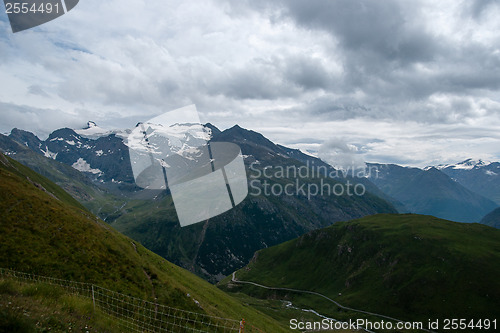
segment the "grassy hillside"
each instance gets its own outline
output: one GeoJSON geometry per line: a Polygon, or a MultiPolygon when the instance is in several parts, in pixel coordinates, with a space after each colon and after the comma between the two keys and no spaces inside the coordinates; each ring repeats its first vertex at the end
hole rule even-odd
{"type": "MultiPolygon", "coordinates": [[[[236,273],[237,279],[254,282],[268,286],[292,288],[318,292],[330,297],[346,306],[396,317],[405,320],[427,320],[431,318],[500,318],[500,231],[480,224],[462,224],[439,219],[431,216],[411,215],[376,215],[348,222],[339,222],[327,228],[314,231],[289,242],[257,252],[250,264],[236,273]]],[[[302,296],[266,291],[253,286],[237,285],[230,290],[261,297],[294,297],[293,301],[338,318],[340,314],[336,306],[310,295],[302,296]]],[[[231,283],[226,278],[224,289],[231,283]]]]}
{"type": "Polygon", "coordinates": [[[53,332],[83,332],[94,333],[101,332],[118,333],[124,331],[115,321],[99,312],[94,312],[92,300],[69,294],[62,288],[45,284],[21,283],[0,277],[0,332],[18,333],[53,332]]]}
{"type": "Polygon", "coordinates": [[[170,306],[227,318],[241,319],[243,317],[250,323],[266,331],[278,332],[283,330],[270,318],[252,309],[245,307],[235,300],[196,276],[154,254],[116,231],[84,209],[70,196],[45,178],[36,174],[32,170],[0,154],[0,254],[0,267],[60,278],[92,283],[126,294],[150,300],[157,298],[160,303],[170,306]],[[201,308],[192,300],[198,300],[201,308]]]}

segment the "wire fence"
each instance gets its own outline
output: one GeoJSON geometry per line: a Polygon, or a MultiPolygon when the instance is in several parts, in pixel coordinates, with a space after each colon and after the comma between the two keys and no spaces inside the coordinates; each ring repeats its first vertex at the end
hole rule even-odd
{"type": "Polygon", "coordinates": [[[243,321],[212,316],[201,313],[192,312],[167,306],[126,295],[92,284],[54,278],[0,268],[0,277],[13,279],[24,282],[48,284],[64,288],[67,292],[91,299],[93,303],[94,311],[97,310],[113,319],[128,332],[148,333],[153,332],[170,332],[179,333],[196,332],[223,333],[230,332],[249,333],[262,331],[252,325],[245,325],[243,321]]]}

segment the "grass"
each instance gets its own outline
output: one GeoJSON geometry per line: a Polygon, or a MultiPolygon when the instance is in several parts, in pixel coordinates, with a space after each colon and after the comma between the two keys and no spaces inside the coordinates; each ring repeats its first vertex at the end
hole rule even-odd
{"type": "Polygon", "coordinates": [[[122,293],[147,300],[156,300],[161,304],[190,311],[204,313],[209,315],[238,320],[245,318],[247,322],[267,332],[281,332],[287,330],[268,316],[242,304],[202,279],[154,254],[139,244],[124,236],[74,202],[44,177],[38,176],[31,170],[10,159],[0,155],[0,254],[0,267],[58,278],[91,283],[122,293]],[[193,300],[199,300],[201,309],[193,300]],[[53,187],[55,192],[48,191],[53,187]]]}
{"type": "Polygon", "coordinates": [[[32,332],[107,332],[111,333],[124,331],[112,319],[98,311],[94,311],[91,300],[81,297],[67,294],[62,288],[45,284],[31,284],[21,283],[8,279],[0,279],[0,332],[21,332],[25,333],[32,332]]]}
{"type": "MultiPolygon", "coordinates": [[[[442,318],[500,318],[500,283],[498,279],[500,272],[500,231],[483,225],[455,223],[427,216],[409,215],[376,215],[348,222],[339,222],[330,227],[311,232],[299,238],[277,246],[259,251],[252,263],[236,273],[237,278],[270,286],[309,290],[322,293],[349,307],[380,313],[405,320],[423,320],[442,318]]],[[[240,285],[232,287],[232,292],[242,292],[259,298],[278,297],[289,299],[299,306],[310,307],[324,314],[344,318],[360,316],[340,311],[328,301],[310,295],[270,292],[256,287],[240,285]]],[[[229,290],[229,278],[222,282],[222,289],[229,290]]]]}

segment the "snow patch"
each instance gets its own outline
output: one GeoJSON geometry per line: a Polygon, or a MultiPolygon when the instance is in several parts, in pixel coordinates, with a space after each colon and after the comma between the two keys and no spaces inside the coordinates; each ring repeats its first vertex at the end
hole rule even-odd
{"type": "Polygon", "coordinates": [[[43,153],[45,157],[54,159],[55,160],[57,156],[58,153],[54,153],[50,151],[49,150],[47,146],[44,148],[47,150],[41,150],[43,153]]]}
{"type": "Polygon", "coordinates": [[[457,170],[471,170],[475,168],[479,168],[487,166],[491,164],[492,163],[488,161],[469,159],[466,160],[456,164],[444,164],[436,166],[437,170],[442,170],[447,168],[451,168],[457,170]]]}
{"type": "Polygon", "coordinates": [[[100,175],[104,173],[101,170],[97,169],[92,169],[90,165],[82,158],[80,158],[76,161],[78,162],[73,163],[72,167],[77,170],[83,172],[88,172],[94,174],[98,174],[100,175]]]}
{"type": "Polygon", "coordinates": [[[86,128],[73,131],[82,137],[92,139],[96,139],[109,136],[113,134],[117,136],[117,137],[126,138],[130,132],[130,130],[124,130],[120,129],[110,130],[99,127],[95,122],[89,121],[86,128]]]}
{"type": "Polygon", "coordinates": [[[103,150],[99,150],[95,152],[96,156],[100,157],[101,156],[104,154],[103,150]]]}
{"type": "Polygon", "coordinates": [[[488,170],[486,170],[485,173],[490,176],[497,176],[498,174],[492,171],[488,170]]]}

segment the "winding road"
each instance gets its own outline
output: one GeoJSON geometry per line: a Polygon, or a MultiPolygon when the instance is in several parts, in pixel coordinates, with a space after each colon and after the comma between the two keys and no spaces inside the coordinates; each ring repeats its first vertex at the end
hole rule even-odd
{"type": "MultiPolygon", "coordinates": [[[[348,307],[342,305],[336,301],[322,294],[315,292],[311,291],[294,289],[288,288],[270,287],[255,283],[254,282],[237,280],[235,276],[235,272],[233,272],[231,281],[234,283],[247,284],[253,285],[262,288],[272,290],[278,290],[289,291],[293,292],[310,294],[318,296],[323,298],[331,302],[340,308],[346,310],[365,314],[387,319],[398,322],[405,323],[405,321],[395,318],[381,314],[371,312],[352,308],[348,307]]],[[[437,333],[423,328],[420,330],[432,333],[437,333]]],[[[370,331],[365,329],[365,331],[370,332],[370,331]]]]}

